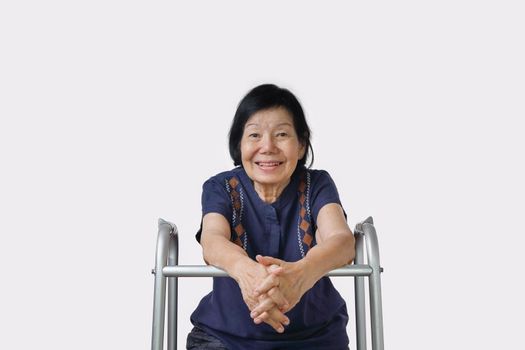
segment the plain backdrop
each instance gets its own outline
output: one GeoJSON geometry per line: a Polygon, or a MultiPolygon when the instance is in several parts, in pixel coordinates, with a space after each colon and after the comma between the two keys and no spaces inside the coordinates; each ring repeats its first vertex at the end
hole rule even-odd
{"type": "MultiPolygon", "coordinates": [[[[267,81],[291,89],[301,101],[313,132],[314,168],[327,169],[336,181],[351,227],[371,214],[375,220],[381,251],[385,340],[387,349],[523,349],[524,288],[523,278],[524,192],[525,6],[519,1],[154,1],[99,1],[3,1],[0,5],[0,349],[145,349],[150,348],[154,260],[158,217],[174,222],[181,233],[181,264],[202,264],[201,253],[194,236],[200,222],[201,185],[208,177],[233,166],[227,151],[227,133],[238,102],[248,90],[267,81]]],[[[180,349],[190,328],[189,315],[212,284],[208,279],[181,280],[180,349]]],[[[352,306],[350,278],[335,281],[352,306]]],[[[354,347],[353,318],[348,327],[354,347]]]]}

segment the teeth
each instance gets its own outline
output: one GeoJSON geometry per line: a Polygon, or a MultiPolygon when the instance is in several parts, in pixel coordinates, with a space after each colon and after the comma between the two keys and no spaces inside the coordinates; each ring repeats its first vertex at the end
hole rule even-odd
{"type": "Polygon", "coordinates": [[[279,164],[279,162],[259,162],[258,164],[261,166],[278,166],[279,164]]]}

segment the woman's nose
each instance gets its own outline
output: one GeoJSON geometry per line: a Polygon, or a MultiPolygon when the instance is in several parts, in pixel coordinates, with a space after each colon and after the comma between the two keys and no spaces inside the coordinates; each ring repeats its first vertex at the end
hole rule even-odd
{"type": "Polygon", "coordinates": [[[261,140],[261,147],[260,151],[263,153],[270,152],[272,152],[276,149],[274,140],[271,135],[264,135],[261,140]]]}

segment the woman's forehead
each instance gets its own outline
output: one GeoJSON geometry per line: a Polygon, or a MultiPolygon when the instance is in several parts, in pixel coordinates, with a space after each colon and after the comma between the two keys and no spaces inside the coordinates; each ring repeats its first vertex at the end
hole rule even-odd
{"type": "Polygon", "coordinates": [[[282,107],[267,109],[259,111],[250,116],[245,125],[245,128],[252,127],[272,127],[293,126],[293,119],[290,113],[286,109],[282,107]]]}

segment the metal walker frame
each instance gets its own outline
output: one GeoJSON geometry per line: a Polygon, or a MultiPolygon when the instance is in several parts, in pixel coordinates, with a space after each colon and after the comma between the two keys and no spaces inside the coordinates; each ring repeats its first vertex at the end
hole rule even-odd
{"type": "MultiPolygon", "coordinates": [[[[223,277],[228,276],[226,272],[213,266],[195,265],[178,265],[178,231],[175,225],[159,218],[155,269],[151,271],[155,275],[152,338],[152,350],[162,350],[164,343],[164,330],[166,303],[166,281],[168,285],[168,308],[167,317],[168,325],[167,346],[168,350],[175,350],[177,345],[178,277],[223,277]]],[[[382,309],[381,292],[381,280],[380,275],[383,270],[380,265],[378,240],[371,216],[364,221],[356,225],[354,232],[356,243],[356,255],[353,264],[333,270],[326,276],[355,276],[355,286],[356,350],[367,350],[366,337],[365,276],[369,278],[369,297],[372,350],[384,350],[382,309]],[[366,244],[367,263],[365,265],[364,248],[366,244]]]]}

